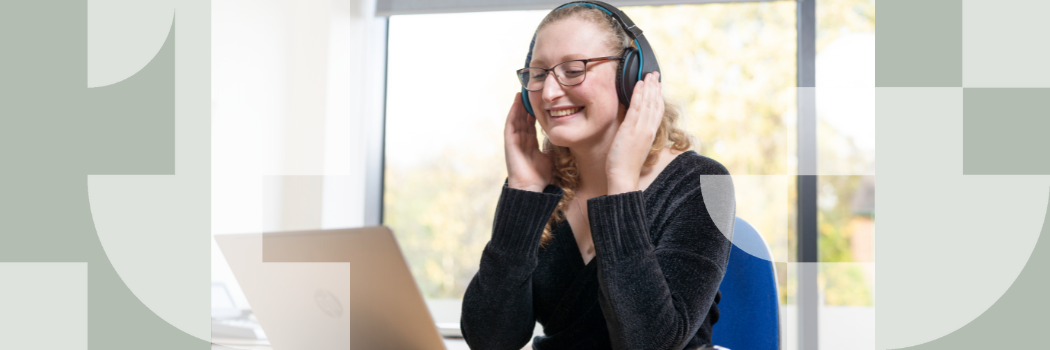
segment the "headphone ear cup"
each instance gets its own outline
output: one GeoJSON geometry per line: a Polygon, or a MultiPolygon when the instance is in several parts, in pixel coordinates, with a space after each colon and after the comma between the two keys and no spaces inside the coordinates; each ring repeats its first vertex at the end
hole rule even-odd
{"type": "Polygon", "coordinates": [[[523,88],[522,89],[521,96],[521,100],[525,109],[527,113],[535,117],[535,114],[532,109],[530,101],[528,95],[528,91],[523,88]]]}
{"type": "Polygon", "coordinates": [[[620,61],[620,65],[617,71],[617,80],[616,78],[617,91],[620,103],[629,108],[631,95],[638,80],[637,78],[640,67],[639,64],[638,53],[636,49],[632,47],[628,47],[625,51],[620,61]]]}

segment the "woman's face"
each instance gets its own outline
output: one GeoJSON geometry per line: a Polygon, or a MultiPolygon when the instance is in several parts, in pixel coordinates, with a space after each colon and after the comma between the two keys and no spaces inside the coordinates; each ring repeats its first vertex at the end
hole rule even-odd
{"type": "MultiPolygon", "coordinates": [[[[563,86],[557,82],[553,74],[548,74],[542,90],[529,92],[529,98],[538,121],[554,145],[565,147],[599,144],[612,139],[619,124],[617,120],[626,113],[620,104],[615,89],[615,77],[618,61],[588,62],[585,82],[574,86],[563,86]]],[[[593,58],[617,55],[607,44],[608,33],[602,31],[596,24],[576,18],[568,18],[550,24],[541,29],[537,34],[530,66],[548,68],[568,60],[593,58]]]]}

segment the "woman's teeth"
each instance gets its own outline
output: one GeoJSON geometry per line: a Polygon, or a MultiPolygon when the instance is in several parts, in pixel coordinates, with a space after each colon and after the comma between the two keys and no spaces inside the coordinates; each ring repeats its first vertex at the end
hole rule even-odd
{"type": "Polygon", "coordinates": [[[550,115],[553,117],[558,117],[567,116],[575,113],[581,110],[583,108],[581,107],[575,107],[577,108],[566,109],[556,110],[550,111],[550,115]]]}

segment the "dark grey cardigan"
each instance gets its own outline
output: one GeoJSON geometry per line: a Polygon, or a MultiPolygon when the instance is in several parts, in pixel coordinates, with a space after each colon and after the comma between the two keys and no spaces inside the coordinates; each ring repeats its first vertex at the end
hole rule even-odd
{"type": "Polygon", "coordinates": [[[464,337],[472,349],[519,349],[529,341],[536,321],[543,325],[544,335],[535,337],[534,349],[690,349],[711,343],[712,326],[718,319],[718,288],[726,268],[735,213],[732,182],[725,167],[716,161],[689,151],[678,156],[664,169],[646,190],[588,199],[589,217],[596,255],[588,265],[584,264],[570,227],[565,220],[554,227],[552,240],[541,249],[539,242],[544,226],[564,193],[560,188],[548,185],[543,193],[511,189],[505,185],[498,203],[491,240],[483,251],[479,270],[467,288],[463,302],[461,326],[464,337]]]}

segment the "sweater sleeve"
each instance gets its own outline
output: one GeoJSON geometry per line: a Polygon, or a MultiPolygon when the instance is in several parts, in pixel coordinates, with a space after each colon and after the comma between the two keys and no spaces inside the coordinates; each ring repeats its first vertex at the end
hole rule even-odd
{"type": "Polygon", "coordinates": [[[548,185],[543,193],[513,189],[505,184],[498,202],[493,227],[492,237],[483,250],[479,269],[466,289],[463,301],[461,329],[467,344],[474,349],[519,349],[530,341],[535,324],[535,317],[533,313],[532,274],[537,265],[539,243],[544,227],[564,193],[558,186],[548,185]]]}
{"type": "Polygon", "coordinates": [[[682,186],[677,188],[674,200],[661,204],[661,211],[651,227],[646,217],[645,194],[641,191],[592,198],[588,202],[592,236],[595,245],[600,289],[600,302],[614,349],[682,349],[697,332],[711,308],[726,268],[731,244],[732,221],[735,211],[731,180],[726,172],[724,176],[704,176],[718,186],[682,186]],[[709,194],[708,204],[712,207],[710,213],[704,199],[704,194],[709,194]],[[655,246],[650,236],[659,237],[655,246]],[[659,232],[648,232],[652,226],[659,232]],[[718,227],[728,231],[725,235],[718,227]]]}

